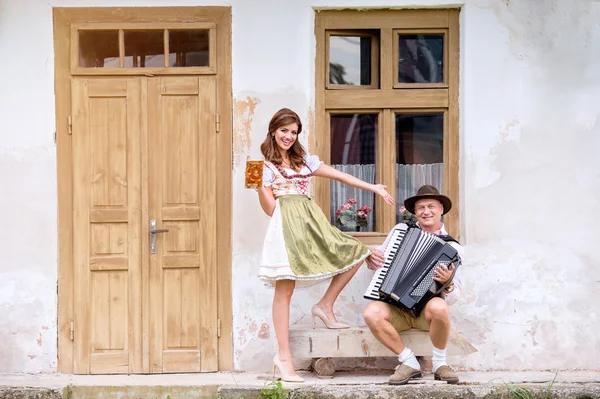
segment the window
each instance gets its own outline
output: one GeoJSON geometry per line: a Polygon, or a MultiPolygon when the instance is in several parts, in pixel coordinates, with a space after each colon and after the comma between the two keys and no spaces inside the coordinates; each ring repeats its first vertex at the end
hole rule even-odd
{"type": "Polygon", "coordinates": [[[458,71],[459,64],[458,9],[428,10],[322,11],[316,14],[315,28],[317,41],[316,78],[316,132],[313,151],[333,167],[372,183],[385,184],[398,203],[397,207],[390,207],[372,193],[328,181],[317,181],[315,199],[331,221],[335,224],[336,210],[350,198],[355,198],[360,206],[366,205],[374,209],[368,219],[368,226],[353,234],[368,244],[381,243],[387,233],[401,217],[398,210],[405,198],[412,196],[422,184],[431,184],[453,199],[453,210],[443,218],[451,235],[458,237],[458,71]]]}
{"type": "Polygon", "coordinates": [[[211,23],[149,24],[139,23],[121,24],[119,30],[111,24],[94,24],[79,24],[73,28],[73,53],[71,65],[73,74],[94,74],[101,73],[122,74],[159,74],[182,73],[181,68],[185,68],[185,73],[200,74],[216,74],[216,57],[215,53],[216,35],[216,25],[211,23]]]}

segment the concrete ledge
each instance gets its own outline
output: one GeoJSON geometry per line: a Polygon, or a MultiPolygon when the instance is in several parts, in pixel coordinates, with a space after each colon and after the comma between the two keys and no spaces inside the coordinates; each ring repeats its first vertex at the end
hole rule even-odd
{"type": "MultiPolygon", "coordinates": [[[[410,384],[405,386],[374,385],[316,386],[309,386],[290,390],[285,397],[291,399],[467,399],[511,399],[517,397],[510,393],[506,387],[491,386],[478,386],[435,384],[410,384]]],[[[545,399],[552,398],[595,399],[600,398],[600,386],[595,384],[578,386],[568,385],[554,385],[548,396],[547,385],[536,384],[522,386],[528,389],[534,398],[545,399]]],[[[253,399],[264,398],[260,390],[255,388],[233,387],[221,387],[218,394],[218,399],[253,399]]]]}
{"type": "Polygon", "coordinates": [[[62,397],[60,390],[56,389],[51,389],[27,387],[8,387],[0,387],[0,399],[61,399],[62,397]]]}
{"type": "Polygon", "coordinates": [[[196,386],[191,385],[187,386],[79,386],[67,387],[63,392],[62,399],[122,399],[126,398],[145,399],[171,399],[184,398],[189,399],[212,398],[217,397],[219,385],[208,385],[196,386]],[[69,389],[71,393],[69,397],[69,389]]]}
{"type": "MultiPolygon", "coordinates": [[[[418,381],[404,386],[391,386],[386,384],[342,385],[311,385],[300,387],[285,386],[284,398],[292,399],[443,399],[512,399],[518,397],[510,393],[506,385],[493,384],[469,385],[452,385],[431,381],[422,381],[418,381]]],[[[109,398],[164,399],[218,398],[223,399],[261,399],[267,397],[262,392],[264,387],[250,386],[212,386],[181,386],[171,387],[167,386],[157,387],[138,386],[122,387],[79,387],[65,388],[62,392],[55,389],[33,388],[0,388],[0,399],[105,399],[109,398]]],[[[575,399],[600,399],[600,384],[555,384],[548,393],[548,383],[538,384],[519,384],[519,387],[525,388],[531,393],[533,398],[546,399],[570,398],[575,399]]]]}

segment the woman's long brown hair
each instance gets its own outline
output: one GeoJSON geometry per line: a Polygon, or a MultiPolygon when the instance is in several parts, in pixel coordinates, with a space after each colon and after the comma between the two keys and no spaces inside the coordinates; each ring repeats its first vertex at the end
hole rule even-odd
{"type": "MultiPolygon", "coordinates": [[[[283,160],[277,144],[273,136],[276,130],[283,126],[295,123],[298,125],[297,133],[300,134],[302,130],[302,124],[298,115],[293,111],[286,108],[282,108],[274,114],[270,122],[267,137],[261,145],[261,151],[265,160],[277,165],[281,165],[283,160]]],[[[292,169],[297,170],[301,168],[305,164],[304,159],[306,152],[297,137],[295,142],[288,151],[290,165],[292,169]]]]}

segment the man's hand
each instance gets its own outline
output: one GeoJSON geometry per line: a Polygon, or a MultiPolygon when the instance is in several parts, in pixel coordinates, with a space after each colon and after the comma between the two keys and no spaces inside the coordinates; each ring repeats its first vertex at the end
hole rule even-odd
{"type": "Polygon", "coordinates": [[[367,259],[367,267],[371,270],[376,270],[382,267],[385,261],[383,253],[377,249],[371,249],[371,254],[367,259]]]}
{"type": "Polygon", "coordinates": [[[437,281],[443,285],[444,284],[451,278],[452,274],[452,270],[454,269],[454,265],[450,263],[450,269],[443,264],[440,263],[435,269],[434,272],[433,280],[437,281]]]}

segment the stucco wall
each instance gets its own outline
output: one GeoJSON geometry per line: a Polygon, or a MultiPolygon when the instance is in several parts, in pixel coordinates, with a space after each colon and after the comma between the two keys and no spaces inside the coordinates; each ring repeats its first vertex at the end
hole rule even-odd
{"type": "MultiPolygon", "coordinates": [[[[480,351],[466,359],[453,359],[463,367],[481,369],[599,368],[594,358],[600,349],[596,335],[600,322],[593,302],[600,292],[600,256],[595,250],[598,201],[600,194],[600,139],[598,122],[600,90],[600,3],[581,0],[467,0],[461,14],[460,144],[461,229],[467,260],[465,264],[466,293],[452,311],[454,328],[467,336],[480,351]]],[[[0,372],[56,372],[57,202],[54,133],[52,6],[93,6],[226,5],[233,6],[233,92],[234,102],[233,233],[234,351],[236,370],[267,370],[276,345],[270,322],[272,292],[255,277],[268,219],[261,211],[254,191],[243,190],[243,163],[247,155],[256,156],[271,115],[283,105],[295,109],[305,121],[307,135],[313,133],[314,65],[314,7],[361,7],[370,2],[331,0],[269,1],[265,0],[205,1],[120,1],[62,0],[49,2],[0,0],[0,68],[4,81],[0,104],[0,209],[4,209],[0,238],[0,343],[0,372]]],[[[340,319],[362,326],[361,312],[366,303],[361,296],[370,278],[369,270],[361,270],[343,293],[337,305],[340,319]]],[[[309,323],[310,308],[326,287],[321,284],[294,294],[291,317],[294,323],[309,323]]],[[[377,4],[392,7],[457,5],[449,1],[381,1],[377,4]]]]}

